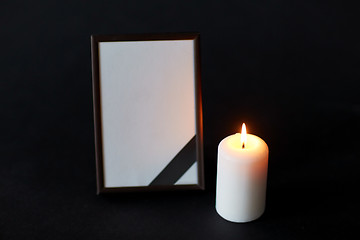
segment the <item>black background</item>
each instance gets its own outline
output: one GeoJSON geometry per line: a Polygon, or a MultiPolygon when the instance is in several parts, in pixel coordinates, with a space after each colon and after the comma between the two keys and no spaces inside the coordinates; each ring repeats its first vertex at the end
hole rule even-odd
{"type": "Polygon", "coordinates": [[[0,90],[1,108],[0,239],[63,239],[68,237],[90,239],[307,239],[345,239],[352,234],[358,235],[359,221],[359,186],[360,100],[358,92],[360,49],[358,7],[343,1],[124,1],[17,1],[1,0],[0,5],[1,57],[1,85],[0,90]],[[204,139],[206,182],[207,190],[203,192],[187,192],[120,194],[112,196],[96,196],[91,75],[90,34],[150,33],[150,32],[200,32],[204,112],[204,139]],[[229,223],[218,216],[214,209],[217,145],[222,138],[237,131],[242,122],[246,122],[250,132],[262,137],[268,144],[270,149],[267,208],[265,213],[259,220],[246,224],[229,223]]]}

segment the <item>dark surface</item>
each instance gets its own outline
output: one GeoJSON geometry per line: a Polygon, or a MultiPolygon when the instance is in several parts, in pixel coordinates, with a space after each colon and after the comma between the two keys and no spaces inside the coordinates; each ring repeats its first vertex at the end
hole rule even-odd
{"type": "Polygon", "coordinates": [[[358,6],[342,1],[218,1],[75,1],[15,1],[2,0],[0,4],[1,54],[1,142],[0,193],[0,239],[62,239],[66,238],[105,239],[337,239],[358,238],[359,219],[359,204],[360,130],[359,63],[360,50],[358,6]],[[201,32],[202,74],[204,110],[205,174],[207,191],[201,192],[122,194],[107,196],[96,196],[96,187],[91,84],[90,35],[156,32],[192,32],[201,32]],[[248,224],[232,224],[220,218],[214,210],[216,163],[216,148],[219,140],[239,129],[242,122],[246,122],[250,132],[262,137],[270,147],[267,208],[265,214],[258,220],[248,224]]]}

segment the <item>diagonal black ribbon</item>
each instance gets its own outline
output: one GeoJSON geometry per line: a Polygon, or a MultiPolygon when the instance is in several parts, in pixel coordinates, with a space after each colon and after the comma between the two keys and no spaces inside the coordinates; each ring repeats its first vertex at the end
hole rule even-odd
{"type": "Polygon", "coordinates": [[[196,136],[194,136],[180,151],[173,159],[148,186],[163,185],[174,185],[177,181],[193,164],[196,160],[196,136]]]}

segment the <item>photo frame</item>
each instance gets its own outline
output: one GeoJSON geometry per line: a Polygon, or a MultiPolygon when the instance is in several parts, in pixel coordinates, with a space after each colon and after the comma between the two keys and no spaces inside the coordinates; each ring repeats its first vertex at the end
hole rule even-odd
{"type": "Polygon", "coordinates": [[[199,38],[199,33],[183,33],[179,34],[148,34],[126,35],[91,35],[93,94],[95,145],[97,180],[97,194],[103,193],[133,191],[196,190],[204,189],[203,144],[202,107],[199,38]]]}

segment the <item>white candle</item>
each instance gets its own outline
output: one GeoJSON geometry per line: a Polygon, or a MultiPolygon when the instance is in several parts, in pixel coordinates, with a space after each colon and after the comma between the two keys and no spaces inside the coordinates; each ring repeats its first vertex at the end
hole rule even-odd
{"type": "Polygon", "coordinates": [[[266,189],[268,161],[268,145],[260,138],[251,134],[246,134],[246,129],[243,123],[242,134],[238,133],[227,137],[221,141],[218,147],[217,189],[216,190],[216,209],[219,215],[225,219],[232,222],[248,222],[259,218],[263,213],[265,209],[266,189]]]}

